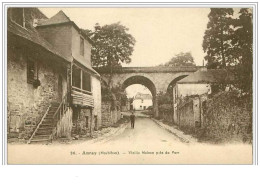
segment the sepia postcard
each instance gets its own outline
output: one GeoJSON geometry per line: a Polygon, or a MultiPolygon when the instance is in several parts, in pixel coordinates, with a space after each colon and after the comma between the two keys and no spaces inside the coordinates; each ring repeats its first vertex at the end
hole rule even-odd
{"type": "Polygon", "coordinates": [[[253,164],[254,152],[254,118],[253,105],[255,92],[253,84],[254,74],[254,20],[255,10],[253,5],[243,6],[234,5],[233,7],[213,6],[190,7],[186,6],[145,7],[121,6],[116,7],[64,6],[55,7],[56,6],[24,6],[14,5],[5,7],[4,17],[6,24],[6,81],[7,87],[6,108],[7,164],[253,164]]]}

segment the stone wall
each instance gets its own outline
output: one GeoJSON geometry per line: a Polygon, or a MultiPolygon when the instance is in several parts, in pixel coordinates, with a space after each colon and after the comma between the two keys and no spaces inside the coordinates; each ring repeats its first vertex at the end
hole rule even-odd
{"type": "Polygon", "coordinates": [[[86,134],[90,135],[93,131],[95,128],[95,120],[93,112],[93,109],[89,108],[85,108],[73,106],[72,108],[73,112],[72,123],[73,121],[72,134],[77,135],[86,135],[86,134]]]}
{"type": "Polygon", "coordinates": [[[179,120],[178,122],[180,129],[182,129],[184,131],[190,131],[194,128],[195,124],[194,115],[194,104],[192,99],[190,99],[180,105],[178,108],[178,116],[179,120]]]}
{"type": "Polygon", "coordinates": [[[59,52],[68,57],[71,57],[72,51],[72,26],[68,25],[51,25],[53,26],[38,27],[36,28],[38,32],[41,36],[56,48],[59,52]]]}
{"type": "Polygon", "coordinates": [[[172,104],[168,103],[169,104],[163,104],[159,106],[159,119],[161,119],[166,122],[171,123],[173,123],[173,108],[172,104]]]}
{"type": "Polygon", "coordinates": [[[159,118],[166,122],[171,123],[173,122],[173,113],[170,111],[160,111],[159,109],[159,118]]]}
{"type": "Polygon", "coordinates": [[[179,125],[180,129],[185,132],[193,134],[198,137],[200,141],[218,142],[251,141],[252,139],[252,102],[249,97],[241,96],[235,92],[220,92],[209,99],[207,94],[202,95],[193,97],[185,100],[178,108],[179,125]]]}
{"type": "Polygon", "coordinates": [[[203,120],[204,122],[203,128],[205,129],[205,133],[204,137],[212,139],[216,141],[252,141],[252,101],[249,96],[244,97],[240,97],[238,93],[232,92],[223,92],[217,95],[216,95],[211,99],[207,100],[202,109],[204,110],[203,120]]]}
{"type": "Polygon", "coordinates": [[[94,115],[97,119],[97,126],[95,130],[98,130],[101,126],[101,114],[102,116],[101,109],[101,86],[99,77],[95,76],[92,76],[92,91],[94,99],[94,108],[93,113],[94,115]]]}
{"type": "MultiPolygon", "coordinates": [[[[58,68],[57,63],[52,60],[46,60],[39,55],[33,59],[33,55],[38,55],[32,51],[28,56],[27,52],[17,48],[12,48],[8,47],[7,73],[8,93],[7,99],[8,105],[8,132],[19,132],[24,131],[29,135],[36,126],[42,117],[51,102],[58,102],[60,99],[58,92],[58,79],[60,74],[62,77],[62,81],[63,87],[66,88],[66,68],[58,68]],[[31,84],[27,83],[27,66],[28,58],[32,59],[38,63],[38,78],[40,82],[40,86],[36,88],[31,84]]],[[[66,89],[62,90],[66,92],[66,89]]]]}
{"type": "Polygon", "coordinates": [[[105,127],[111,126],[115,124],[121,117],[121,114],[120,107],[116,106],[118,107],[113,108],[112,106],[112,102],[110,101],[102,101],[102,126],[105,127]]]}

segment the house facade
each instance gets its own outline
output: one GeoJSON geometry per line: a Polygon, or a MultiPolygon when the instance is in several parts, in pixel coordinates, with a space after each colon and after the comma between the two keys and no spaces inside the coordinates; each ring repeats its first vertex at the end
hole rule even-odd
{"type": "Polygon", "coordinates": [[[78,28],[76,24],[72,21],[61,11],[49,19],[36,8],[8,8],[8,61],[7,65],[8,79],[8,132],[23,133],[31,141],[50,140],[53,136],[70,138],[73,133],[91,133],[99,128],[101,124],[101,96],[100,75],[92,68],[90,59],[91,53],[91,40],[78,28]]]}
{"type": "Polygon", "coordinates": [[[153,97],[149,94],[147,94],[137,93],[134,98],[133,101],[133,109],[136,110],[146,110],[148,107],[153,105],[152,98],[153,97]]]}
{"type": "Polygon", "coordinates": [[[227,71],[222,69],[211,69],[203,68],[177,82],[175,86],[173,88],[173,107],[174,114],[173,118],[175,123],[179,123],[179,107],[185,98],[192,96],[199,96],[205,94],[210,95],[210,94],[218,92],[219,85],[223,83],[224,82],[228,82],[228,78],[227,71]]]}

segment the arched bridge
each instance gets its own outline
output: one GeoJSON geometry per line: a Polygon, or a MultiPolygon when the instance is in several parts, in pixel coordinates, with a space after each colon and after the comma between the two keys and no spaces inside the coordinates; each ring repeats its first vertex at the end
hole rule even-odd
{"type": "Polygon", "coordinates": [[[104,69],[97,69],[101,76],[104,82],[112,87],[116,87],[118,86],[124,89],[131,85],[135,84],[139,84],[143,85],[149,89],[153,95],[154,113],[155,116],[158,116],[158,112],[157,95],[160,92],[164,92],[169,91],[170,87],[174,86],[176,83],[178,81],[192,73],[193,73],[201,67],[193,66],[189,66],[185,67],[126,67],[118,68],[114,69],[112,74],[110,70],[104,69]]]}

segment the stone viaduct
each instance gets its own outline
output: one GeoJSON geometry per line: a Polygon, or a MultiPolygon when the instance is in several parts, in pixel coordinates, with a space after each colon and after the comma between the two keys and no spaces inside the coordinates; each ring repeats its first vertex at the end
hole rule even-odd
{"type": "Polygon", "coordinates": [[[143,85],[148,88],[151,92],[153,96],[153,109],[155,117],[158,117],[158,105],[157,96],[159,92],[163,92],[170,91],[171,89],[176,83],[178,81],[192,73],[193,73],[199,69],[199,67],[193,66],[189,66],[185,67],[123,67],[114,69],[112,75],[110,71],[105,69],[97,69],[101,76],[103,80],[103,82],[111,87],[120,87],[124,89],[131,85],[135,84],[139,84],[143,85]]]}

